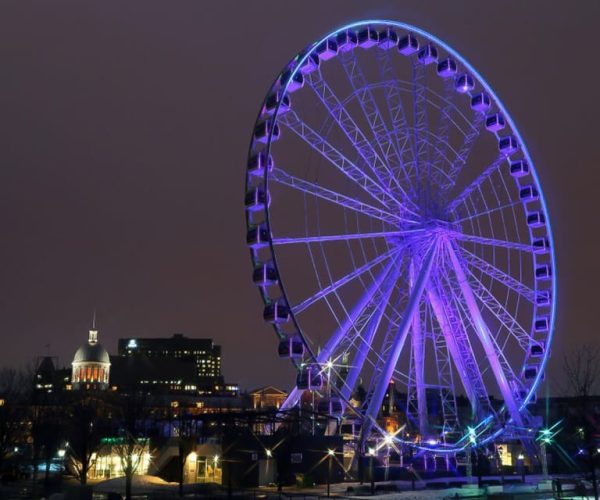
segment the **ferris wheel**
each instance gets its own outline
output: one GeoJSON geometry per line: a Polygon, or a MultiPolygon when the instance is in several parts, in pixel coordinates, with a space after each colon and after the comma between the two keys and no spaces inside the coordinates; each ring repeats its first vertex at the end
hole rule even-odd
{"type": "Polygon", "coordinates": [[[508,426],[524,427],[527,404],[533,401],[549,355],[555,316],[556,278],[551,227],[538,176],[521,135],[498,97],[473,67],[445,43],[422,30],[399,22],[374,20],[347,25],[310,45],[287,64],[267,93],[253,131],[246,177],[247,242],[254,267],[253,278],[264,302],[263,319],[273,325],[279,340],[279,356],[290,358],[298,369],[296,384],[281,410],[297,405],[306,391],[314,391],[320,411],[339,417],[350,412],[362,418],[361,442],[386,438],[433,451],[454,451],[491,440],[508,426]],[[406,417],[402,432],[390,437],[377,421],[385,405],[397,405],[406,417]],[[391,394],[399,395],[400,401],[391,402],[391,394]]]}

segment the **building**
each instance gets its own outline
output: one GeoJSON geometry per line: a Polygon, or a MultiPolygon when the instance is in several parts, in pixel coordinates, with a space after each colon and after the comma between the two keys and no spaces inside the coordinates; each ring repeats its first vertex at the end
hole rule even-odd
{"type": "Polygon", "coordinates": [[[287,397],[287,393],[273,386],[267,386],[257,389],[250,394],[252,409],[258,410],[261,409],[279,409],[287,397]]]}
{"type": "Polygon", "coordinates": [[[198,389],[197,384],[196,364],[193,359],[188,357],[178,358],[167,358],[149,357],[140,353],[123,356],[111,356],[111,370],[110,385],[114,390],[127,393],[133,390],[141,390],[153,395],[170,394],[196,394],[198,389]]]}
{"type": "Polygon", "coordinates": [[[65,390],[71,389],[71,370],[67,368],[57,368],[57,358],[50,356],[44,356],[37,359],[34,377],[34,388],[35,392],[50,393],[65,390]]]}
{"type": "Polygon", "coordinates": [[[175,334],[169,338],[123,338],[118,340],[118,351],[119,355],[127,357],[143,355],[151,359],[161,358],[180,359],[193,359],[196,369],[196,385],[199,394],[211,394],[225,390],[225,385],[221,371],[221,346],[215,345],[211,339],[205,339],[189,338],[181,334],[175,334]]]}
{"type": "Polygon", "coordinates": [[[109,385],[110,365],[110,358],[108,353],[98,341],[98,331],[94,328],[89,331],[88,342],[80,347],[76,352],[72,364],[72,370],[71,381],[73,390],[84,389],[99,390],[103,390],[107,389],[109,385]]]}

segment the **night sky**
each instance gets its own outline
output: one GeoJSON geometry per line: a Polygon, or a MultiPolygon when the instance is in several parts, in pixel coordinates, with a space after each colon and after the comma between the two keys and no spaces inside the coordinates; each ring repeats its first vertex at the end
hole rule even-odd
{"type": "Polygon", "coordinates": [[[213,339],[222,346],[225,378],[246,388],[269,384],[285,387],[294,381],[290,363],[277,359],[275,333],[261,321],[262,304],[251,280],[251,266],[245,245],[244,176],[247,148],[255,116],[270,83],[282,66],[304,46],[340,25],[365,18],[389,18],[414,24],[445,40],[475,66],[494,88],[516,121],[536,164],[552,218],[558,263],[558,322],[548,378],[553,392],[558,392],[563,353],[579,343],[598,343],[599,229],[600,175],[598,26],[600,22],[600,3],[595,1],[402,1],[258,1],[28,2],[17,0],[0,4],[0,323],[0,366],[30,364],[37,355],[53,354],[69,365],[76,347],[86,340],[93,309],[97,309],[100,342],[115,353],[118,337],[170,335],[175,332],[213,339]]]}

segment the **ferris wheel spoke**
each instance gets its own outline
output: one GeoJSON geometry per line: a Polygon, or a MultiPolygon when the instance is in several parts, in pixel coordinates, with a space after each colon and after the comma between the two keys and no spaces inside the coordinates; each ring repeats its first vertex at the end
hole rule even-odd
{"type": "Polygon", "coordinates": [[[413,145],[408,132],[409,128],[404,109],[401,91],[397,83],[399,79],[392,64],[391,51],[387,50],[377,51],[378,58],[380,63],[380,74],[382,82],[389,82],[389,84],[384,86],[384,94],[388,112],[391,118],[391,129],[389,135],[389,141],[394,143],[398,161],[397,167],[398,173],[395,178],[400,178],[400,172],[406,181],[410,196],[416,197],[415,187],[412,182],[408,168],[409,162],[406,161],[406,155],[404,151],[404,145],[408,145],[409,150],[408,157],[413,159],[414,155],[413,145]]]}
{"type": "Polygon", "coordinates": [[[394,184],[393,189],[398,191],[404,203],[413,204],[412,200],[391,170],[391,165],[401,165],[400,157],[393,141],[388,140],[390,134],[374,97],[373,93],[359,64],[355,51],[348,51],[340,55],[346,75],[357,96],[359,104],[368,122],[376,143],[382,155],[383,161],[377,154],[369,156],[370,166],[378,165],[377,169],[380,173],[382,180],[387,181],[388,185],[394,184]]]}
{"type": "MultiPolygon", "coordinates": [[[[451,121],[451,111],[455,108],[454,101],[455,93],[454,78],[446,78],[444,81],[444,93],[443,106],[439,109],[440,116],[436,135],[434,157],[433,162],[436,172],[445,170],[444,166],[450,163],[443,153],[443,150],[448,148],[450,144],[449,135],[451,121]]],[[[447,174],[448,181],[438,180],[438,185],[448,185],[454,180],[447,174]]]]}
{"type": "Polygon", "coordinates": [[[343,382],[341,393],[344,400],[349,400],[355,388],[372,345],[376,334],[381,324],[385,311],[388,306],[392,292],[393,292],[400,270],[398,269],[386,287],[381,301],[377,304],[375,309],[363,334],[358,337],[354,342],[356,352],[352,361],[352,365],[345,380],[343,382]]]}
{"type": "Polygon", "coordinates": [[[417,193],[419,198],[423,197],[422,188],[423,174],[429,180],[431,164],[428,160],[429,151],[428,142],[425,138],[425,132],[427,128],[428,120],[426,92],[426,88],[423,81],[425,77],[425,67],[413,58],[413,78],[412,82],[413,102],[413,110],[414,128],[413,135],[415,156],[414,156],[417,184],[417,193]],[[428,171],[421,171],[426,169],[428,171]]]}
{"type": "Polygon", "coordinates": [[[338,205],[342,207],[350,209],[381,221],[396,225],[402,222],[408,222],[399,216],[336,192],[292,175],[279,168],[274,168],[269,176],[269,180],[317,197],[338,205]]]}
{"type": "Polygon", "coordinates": [[[511,208],[522,204],[521,200],[516,200],[502,205],[479,212],[471,213],[467,216],[453,221],[455,223],[460,223],[482,217],[511,208]]]}
{"type": "Polygon", "coordinates": [[[532,253],[533,249],[531,245],[515,242],[490,238],[467,234],[457,231],[448,231],[449,236],[459,241],[471,242],[489,246],[505,248],[521,251],[521,252],[532,253]]]}
{"type": "Polygon", "coordinates": [[[364,162],[376,176],[380,185],[385,187],[389,194],[393,196],[395,204],[403,211],[416,215],[416,207],[406,194],[385,163],[378,154],[350,114],[323,77],[321,71],[317,70],[308,79],[309,85],[326,108],[328,113],[338,125],[364,162]],[[393,195],[394,187],[404,195],[403,203],[393,195]],[[412,208],[407,207],[405,203],[411,204],[412,208]]]}
{"type": "MultiPolygon", "coordinates": [[[[515,374],[510,364],[507,360],[502,348],[499,346],[496,338],[488,327],[488,331],[490,331],[490,340],[499,362],[500,366],[508,381],[513,391],[514,398],[518,405],[520,404],[520,397],[515,389],[519,388],[523,388],[523,384],[515,374]]],[[[466,305],[460,304],[463,314],[470,327],[476,331],[477,326],[474,322],[474,319],[467,310],[466,305]]]]}
{"type": "Polygon", "coordinates": [[[487,167],[470,183],[447,205],[447,213],[452,213],[463,203],[495,172],[496,172],[502,163],[506,161],[505,157],[502,155],[498,155],[498,157],[487,167]]]}
{"type": "Polygon", "coordinates": [[[477,305],[476,299],[461,265],[458,257],[450,244],[446,244],[446,250],[448,254],[468,311],[469,313],[471,322],[486,354],[487,357],[508,411],[514,422],[518,427],[523,425],[518,402],[509,383],[505,370],[506,366],[501,361],[501,357],[490,331],[477,305]]]}
{"type": "Polygon", "coordinates": [[[455,159],[450,166],[449,171],[449,176],[452,180],[452,184],[446,187],[448,189],[455,185],[456,181],[467,162],[476,140],[479,136],[485,118],[485,114],[481,113],[477,113],[469,131],[465,136],[460,148],[455,159]]]}
{"type": "Polygon", "coordinates": [[[382,232],[347,234],[331,235],[322,235],[299,237],[284,237],[274,238],[271,240],[273,245],[305,244],[341,241],[345,241],[367,239],[400,237],[413,235],[424,231],[424,229],[415,229],[413,230],[381,231],[382,232]]]}
{"type": "Polygon", "coordinates": [[[279,122],[285,126],[331,163],[338,170],[353,181],[373,198],[384,206],[392,205],[397,206],[399,203],[387,187],[375,181],[361,169],[310,127],[302,121],[294,111],[291,110],[279,117],[279,122]]]}
{"type": "Polygon", "coordinates": [[[459,250],[461,257],[468,266],[475,268],[489,276],[506,287],[512,290],[530,302],[535,304],[535,291],[530,288],[515,278],[509,275],[483,259],[462,247],[459,250]]]}
{"type": "Polygon", "coordinates": [[[361,430],[361,439],[362,445],[369,434],[380,410],[383,398],[386,390],[392,377],[415,314],[418,309],[425,286],[429,277],[437,250],[437,243],[433,243],[427,250],[419,267],[419,273],[409,297],[408,302],[397,333],[388,352],[386,361],[377,377],[373,376],[376,381],[375,387],[367,396],[365,415],[366,419],[361,430]]]}
{"type": "MultiPolygon", "coordinates": [[[[348,334],[351,330],[355,330],[357,325],[357,321],[370,304],[377,301],[378,297],[378,292],[388,276],[396,266],[398,260],[394,259],[382,271],[365,291],[353,308],[347,315],[347,318],[338,327],[325,345],[312,360],[320,366],[327,362],[339,344],[348,334]]],[[[280,408],[282,412],[296,405],[303,391],[296,387],[290,393],[280,408]]]]}
{"type": "Polygon", "coordinates": [[[402,250],[402,247],[394,247],[371,261],[347,274],[333,283],[317,292],[311,296],[291,308],[294,314],[298,314],[305,310],[319,300],[334,292],[379,264],[402,250]]]}
{"type": "Polygon", "coordinates": [[[529,348],[532,339],[529,334],[514,317],[483,284],[471,271],[466,269],[470,276],[472,289],[474,294],[479,300],[498,320],[515,339],[524,351],[527,352],[529,348]]]}
{"type": "Polygon", "coordinates": [[[470,403],[473,415],[480,417],[486,414],[495,414],[494,410],[489,399],[489,395],[482,378],[478,363],[474,354],[464,325],[461,318],[444,291],[438,280],[432,280],[429,284],[427,290],[428,299],[441,330],[447,346],[470,403]]]}

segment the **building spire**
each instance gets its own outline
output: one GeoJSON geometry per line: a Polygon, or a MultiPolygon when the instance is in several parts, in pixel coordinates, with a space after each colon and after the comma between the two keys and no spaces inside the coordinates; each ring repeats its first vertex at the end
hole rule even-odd
{"type": "Polygon", "coordinates": [[[90,345],[94,345],[98,342],[97,341],[98,332],[96,328],[96,310],[94,307],[92,325],[92,329],[89,330],[89,335],[88,342],[90,345]]]}

